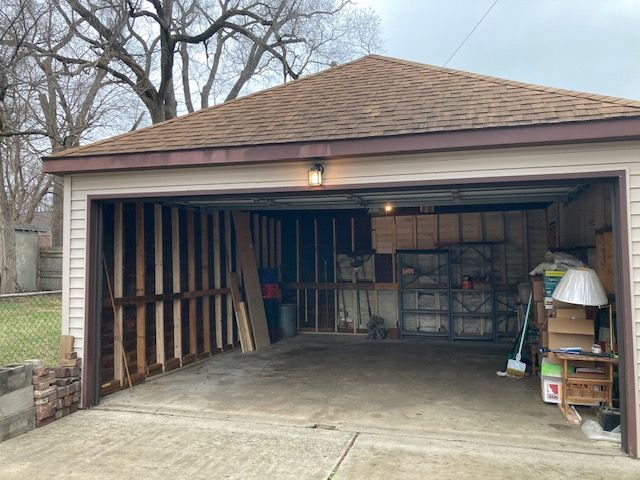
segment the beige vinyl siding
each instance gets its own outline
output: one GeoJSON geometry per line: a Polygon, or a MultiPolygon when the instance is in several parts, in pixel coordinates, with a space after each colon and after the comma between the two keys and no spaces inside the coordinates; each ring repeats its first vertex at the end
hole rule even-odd
{"type": "MultiPolygon", "coordinates": [[[[630,236],[632,242],[632,269],[634,318],[632,324],[637,347],[634,357],[636,367],[635,378],[638,379],[640,351],[640,300],[640,141],[545,147],[534,147],[362,158],[325,160],[324,184],[328,186],[443,180],[455,183],[465,179],[474,179],[570,173],[575,174],[611,170],[624,170],[628,172],[627,193],[630,202],[629,214],[630,236]]],[[[125,172],[76,174],[66,178],[65,187],[70,196],[65,199],[65,230],[63,286],[63,332],[77,336],[76,349],[82,354],[84,311],[85,257],[87,195],[104,195],[125,196],[131,194],[188,194],[192,192],[220,192],[245,189],[306,187],[308,161],[245,166],[221,166],[125,172]]]]}

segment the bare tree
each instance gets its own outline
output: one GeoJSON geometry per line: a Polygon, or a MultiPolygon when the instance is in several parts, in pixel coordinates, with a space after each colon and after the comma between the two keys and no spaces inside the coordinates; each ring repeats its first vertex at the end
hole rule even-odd
{"type": "Polygon", "coordinates": [[[69,69],[67,65],[57,60],[51,53],[75,53],[77,47],[74,36],[69,33],[66,22],[45,0],[16,0],[0,10],[0,180],[2,187],[0,194],[0,292],[12,292],[16,288],[15,239],[15,222],[30,223],[39,208],[53,209],[52,230],[55,245],[61,243],[62,197],[61,179],[42,174],[40,156],[79,145],[81,138],[99,138],[121,131],[110,124],[125,125],[130,121],[119,114],[120,122],[113,122],[117,107],[115,92],[123,88],[107,77],[107,71],[100,70],[69,69]]]}
{"type": "Polygon", "coordinates": [[[106,71],[110,77],[128,86],[145,105],[153,123],[173,118],[182,110],[194,111],[194,90],[200,94],[200,107],[208,106],[211,102],[236,98],[252,82],[272,84],[297,78],[304,73],[379,48],[379,19],[371,12],[356,8],[350,0],[147,0],[103,0],[100,4],[79,0],[67,0],[59,10],[65,17],[71,30],[86,43],[86,54],[79,56],[53,54],[57,59],[82,68],[98,68],[106,71]],[[185,107],[179,105],[181,99],[185,107]]]}

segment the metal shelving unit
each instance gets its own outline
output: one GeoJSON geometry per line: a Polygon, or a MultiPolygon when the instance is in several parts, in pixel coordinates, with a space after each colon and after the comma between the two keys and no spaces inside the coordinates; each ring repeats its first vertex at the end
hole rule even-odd
{"type": "Polygon", "coordinates": [[[493,243],[467,243],[450,246],[446,249],[424,250],[402,250],[397,252],[397,276],[399,283],[399,300],[398,304],[401,336],[425,336],[446,338],[450,340],[497,340],[514,336],[508,330],[510,319],[516,315],[508,306],[509,298],[501,299],[508,290],[500,289],[494,284],[493,243]],[[467,275],[477,280],[473,288],[463,288],[463,278],[467,275]],[[502,327],[505,321],[507,331],[503,332],[497,327],[499,319],[502,327]]]}

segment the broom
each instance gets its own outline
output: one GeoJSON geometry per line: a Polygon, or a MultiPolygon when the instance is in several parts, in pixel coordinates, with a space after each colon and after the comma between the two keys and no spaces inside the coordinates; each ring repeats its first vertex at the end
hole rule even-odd
{"type": "Polygon", "coordinates": [[[516,377],[521,378],[525,377],[526,368],[526,364],[521,361],[521,354],[524,340],[528,330],[528,323],[532,305],[532,294],[530,294],[525,319],[517,353],[516,352],[515,358],[508,360],[506,374],[516,377]]]}

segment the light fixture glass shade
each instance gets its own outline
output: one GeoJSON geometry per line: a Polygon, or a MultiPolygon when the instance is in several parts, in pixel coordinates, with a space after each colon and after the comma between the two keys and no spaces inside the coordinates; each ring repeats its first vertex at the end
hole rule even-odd
{"type": "Polygon", "coordinates": [[[308,186],[322,186],[322,176],[324,169],[321,165],[315,164],[309,169],[308,174],[308,186]]]}
{"type": "Polygon", "coordinates": [[[609,303],[606,293],[595,271],[589,268],[571,268],[565,274],[556,287],[552,295],[553,299],[561,302],[585,306],[601,306],[609,303]]]}

